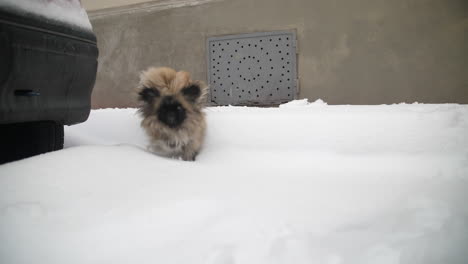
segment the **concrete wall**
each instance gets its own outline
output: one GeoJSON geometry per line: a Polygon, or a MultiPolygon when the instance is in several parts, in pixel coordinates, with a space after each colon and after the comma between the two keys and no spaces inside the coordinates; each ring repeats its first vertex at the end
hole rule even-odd
{"type": "Polygon", "coordinates": [[[168,66],[192,72],[194,78],[206,80],[206,64],[205,45],[207,37],[229,34],[290,29],[296,29],[298,38],[298,71],[300,82],[300,98],[316,99],[321,98],[330,104],[374,104],[408,102],[443,103],[468,103],[468,1],[464,0],[263,0],[226,0],[210,2],[194,6],[147,11],[152,9],[126,11],[122,7],[116,15],[107,15],[103,12],[89,13],[97,36],[100,50],[98,77],[93,96],[93,108],[134,106],[131,90],[137,84],[138,72],[149,66],[168,66]]]}
{"type": "Polygon", "coordinates": [[[84,6],[86,10],[90,11],[93,10],[97,10],[107,8],[119,7],[121,6],[135,4],[146,2],[150,1],[148,0],[81,0],[82,5],[84,6]]]}

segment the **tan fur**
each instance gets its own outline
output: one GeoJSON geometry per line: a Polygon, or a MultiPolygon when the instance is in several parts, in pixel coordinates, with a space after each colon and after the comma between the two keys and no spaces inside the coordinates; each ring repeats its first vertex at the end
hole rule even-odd
{"type": "Polygon", "coordinates": [[[192,81],[189,72],[180,71],[178,72],[170,68],[163,67],[159,68],[150,68],[140,74],[140,83],[136,90],[139,94],[143,89],[148,88],[155,89],[161,94],[150,103],[140,99],[139,112],[142,117],[141,125],[151,139],[149,149],[157,154],[170,157],[180,157],[185,160],[194,160],[201,148],[205,137],[206,123],[203,111],[207,90],[207,86],[202,81],[192,81]],[[186,117],[182,124],[176,128],[171,128],[158,120],[157,114],[161,101],[166,96],[171,96],[181,104],[186,112],[186,117]],[[197,85],[200,89],[201,95],[194,101],[188,100],[181,91],[192,84],[197,85]]]}

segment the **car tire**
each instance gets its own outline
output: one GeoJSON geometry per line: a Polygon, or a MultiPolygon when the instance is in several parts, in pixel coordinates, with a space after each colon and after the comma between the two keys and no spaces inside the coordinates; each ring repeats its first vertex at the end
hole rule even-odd
{"type": "Polygon", "coordinates": [[[61,149],[63,148],[64,138],[64,125],[51,121],[42,121],[38,122],[19,123],[9,124],[0,124],[0,164],[25,158],[44,153],[61,149]]]}

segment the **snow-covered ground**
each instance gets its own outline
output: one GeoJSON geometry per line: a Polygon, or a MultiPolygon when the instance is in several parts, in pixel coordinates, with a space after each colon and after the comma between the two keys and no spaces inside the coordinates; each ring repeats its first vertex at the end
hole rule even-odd
{"type": "Polygon", "coordinates": [[[395,263],[422,264],[440,263],[447,264],[468,264],[468,105],[437,105],[329,106],[320,102],[308,104],[304,101],[295,101],[280,108],[270,109],[235,107],[210,108],[206,110],[209,128],[205,147],[195,163],[158,157],[145,150],[146,139],[134,109],[110,109],[93,111],[87,123],[66,128],[66,149],[32,158],[0,166],[0,263],[127,263],[256,264],[271,263],[300,264],[304,263],[333,264],[391,264],[395,263]]]}

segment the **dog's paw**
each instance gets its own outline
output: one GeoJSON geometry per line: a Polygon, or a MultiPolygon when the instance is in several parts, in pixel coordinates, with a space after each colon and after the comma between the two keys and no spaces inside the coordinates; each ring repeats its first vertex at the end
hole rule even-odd
{"type": "Polygon", "coordinates": [[[196,155],[197,157],[198,152],[192,152],[188,153],[184,153],[182,156],[182,159],[185,161],[195,161],[196,159],[196,155]]]}

